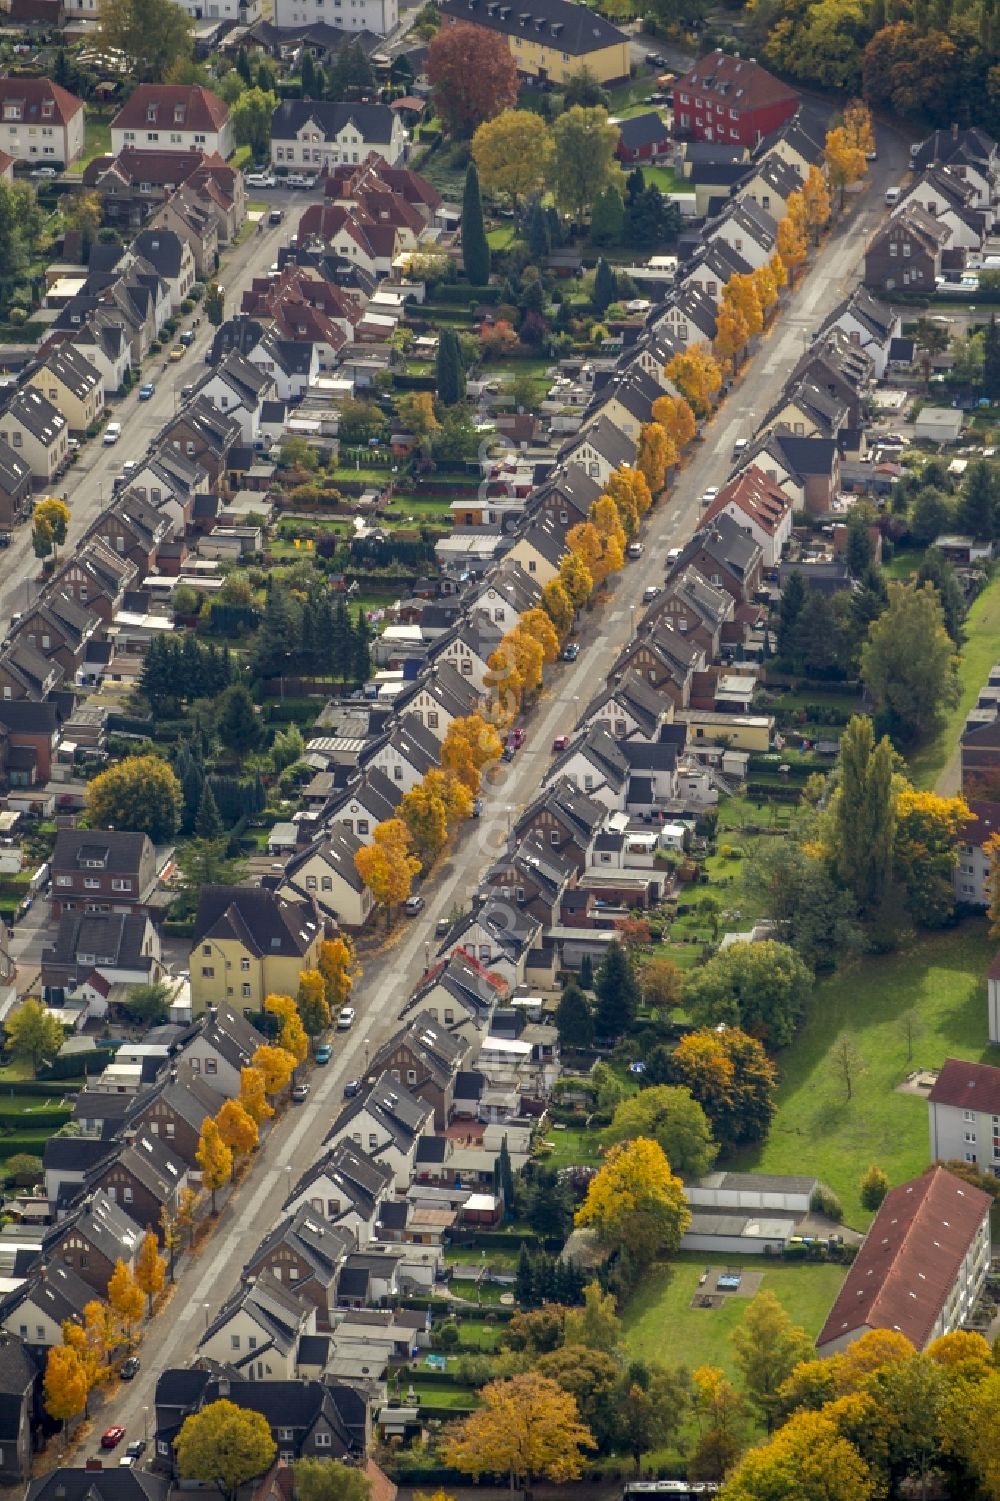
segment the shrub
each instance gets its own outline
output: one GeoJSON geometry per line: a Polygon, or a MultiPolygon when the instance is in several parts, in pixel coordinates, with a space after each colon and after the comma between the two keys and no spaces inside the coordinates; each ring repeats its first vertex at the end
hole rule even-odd
{"type": "Polygon", "coordinates": [[[824,1184],[819,1184],[813,1194],[810,1203],[810,1208],[813,1213],[822,1214],[834,1221],[839,1223],[843,1218],[843,1210],[840,1200],[834,1191],[824,1184]]]}

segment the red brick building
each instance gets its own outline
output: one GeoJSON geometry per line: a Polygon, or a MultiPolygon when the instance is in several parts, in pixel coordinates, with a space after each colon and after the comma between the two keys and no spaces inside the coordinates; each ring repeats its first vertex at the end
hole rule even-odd
{"type": "Polygon", "coordinates": [[[745,59],[716,50],[699,59],[674,86],[674,128],[677,136],[686,139],[745,145],[752,148],[765,136],[776,130],[797,113],[800,101],[796,92],[750,59],[745,59]]]}

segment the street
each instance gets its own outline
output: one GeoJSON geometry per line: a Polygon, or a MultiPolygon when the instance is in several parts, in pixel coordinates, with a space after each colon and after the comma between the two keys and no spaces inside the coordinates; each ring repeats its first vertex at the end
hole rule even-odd
{"type": "MultiPolygon", "coordinates": [[[[382,953],[368,960],[352,1001],[359,1014],[352,1032],[337,1035],[333,1061],[312,1073],[312,1090],[305,1104],[292,1106],[268,1137],[250,1175],[222,1211],[217,1229],[196,1260],[182,1267],[169,1310],[149,1326],[141,1351],[142,1368],[136,1380],[121,1387],[99,1416],[88,1451],[99,1457],[99,1433],[112,1421],[125,1425],[128,1439],[152,1434],[154,1385],[161,1369],[190,1360],[209,1319],[235,1287],[242,1265],[277,1219],[290,1187],[317,1157],[320,1142],[339,1110],[345,1081],[364,1072],[371,1055],[394,1029],[397,1017],[434,951],[434,925],[438,917],[467,904],[479,874],[505,846],[510,822],[537,792],[548,765],[553,737],[571,732],[582,709],[597,690],[615,657],[631,634],[645,587],[662,583],[665,553],[695,529],[703,489],[725,482],[735,439],[750,436],[757,419],[772,406],[788,373],[821,321],[857,283],[859,263],[867,237],[884,213],[884,190],[906,167],[906,144],[894,133],[880,132],[879,157],[866,190],[855,198],[747,366],[730,397],[705,428],[671,494],[645,521],[645,555],[624,572],[608,606],[584,618],[578,662],[557,664],[527,726],[527,743],[511,763],[502,762],[485,775],[483,817],[467,824],[450,852],[421,888],[427,904],[418,918],[404,922],[382,953]]],[[[232,308],[247,276],[269,265],[283,229],[250,241],[237,255],[227,280],[232,308]]],[[[99,504],[98,487],[113,472],[103,454],[94,459],[74,498],[74,524],[82,530],[84,512],[91,517],[99,504]]],[[[142,437],[129,424],[127,448],[112,459],[138,455],[143,439],[169,411],[173,393],[163,389],[140,417],[142,437]]],[[[209,331],[202,327],[189,358],[193,365],[204,351],[209,331]]]]}

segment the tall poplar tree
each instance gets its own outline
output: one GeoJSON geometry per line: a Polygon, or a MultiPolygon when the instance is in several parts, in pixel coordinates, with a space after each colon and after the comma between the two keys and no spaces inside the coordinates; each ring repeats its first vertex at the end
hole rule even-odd
{"type": "Polygon", "coordinates": [[[462,214],[462,245],[464,269],[471,284],[475,286],[485,286],[489,283],[491,261],[489,244],[486,236],[478,171],[474,161],[470,161],[466,173],[462,214]]]}

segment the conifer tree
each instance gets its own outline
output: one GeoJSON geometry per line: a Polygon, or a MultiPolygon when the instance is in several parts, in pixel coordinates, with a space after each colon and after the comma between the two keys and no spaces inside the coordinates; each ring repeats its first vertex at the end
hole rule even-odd
{"type": "Polygon", "coordinates": [[[470,161],[466,173],[461,224],[463,264],[469,282],[474,286],[485,286],[489,283],[491,259],[489,245],[486,234],[478,172],[474,161],[470,161]]]}

